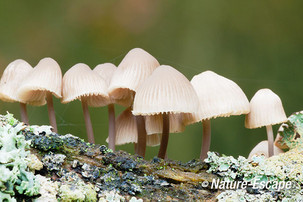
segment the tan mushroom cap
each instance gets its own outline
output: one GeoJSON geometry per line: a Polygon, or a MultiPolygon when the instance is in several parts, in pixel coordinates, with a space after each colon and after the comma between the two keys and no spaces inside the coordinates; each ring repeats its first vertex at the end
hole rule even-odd
{"type": "Polygon", "coordinates": [[[181,73],[172,67],[165,65],[160,65],[152,74],[137,90],[134,102],[133,109],[133,115],[154,115],[167,112],[172,113],[192,113],[198,109],[198,98],[194,89],[188,79],[181,73]]]}
{"type": "Polygon", "coordinates": [[[139,86],[146,78],[150,76],[153,71],[160,65],[158,61],[151,55],[142,49],[138,48],[133,48],[135,49],[130,50],[124,58],[119,65],[112,78],[109,88],[109,93],[112,99],[114,99],[116,103],[120,104],[124,106],[129,106],[132,104],[135,92],[139,86]]]}
{"type": "Polygon", "coordinates": [[[99,107],[107,105],[110,103],[109,98],[107,91],[107,87],[106,83],[97,73],[92,71],[87,65],[82,63],[78,63],[69,69],[65,74],[63,78],[63,94],[62,103],[67,103],[72,101],[76,99],[80,99],[83,97],[85,97],[89,106],[95,107],[99,107]]]}
{"type": "MultiPolygon", "coordinates": [[[[9,64],[4,71],[0,82],[0,99],[6,102],[20,102],[24,103],[26,101],[19,99],[17,92],[17,90],[22,82],[27,76],[29,72],[33,69],[30,64],[29,64],[25,61],[21,59],[17,59],[9,64]]],[[[45,100],[41,100],[41,104],[45,104],[45,100]]]]}
{"type": "Polygon", "coordinates": [[[135,116],[132,115],[131,110],[132,109],[128,108],[122,112],[116,119],[116,140],[115,144],[117,145],[121,145],[129,143],[136,143],[137,141],[137,129],[136,120],[135,116]]]}
{"type": "MultiPolygon", "coordinates": [[[[253,156],[260,156],[262,155],[266,157],[267,159],[268,157],[268,142],[269,141],[265,140],[263,141],[262,141],[255,146],[250,153],[248,157],[249,160],[251,160],[253,156]]],[[[278,147],[274,145],[274,155],[277,155],[281,153],[284,153],[284,151],[279,148],[278,147]]]]}
{"type": "MultiPolygon", "coordinates": [[[[121,145],[129,143],[137,143],[137,134],[138,134],[137,130],[136,119],[134,115],[132,113],[130,108],[128,108],[125,110],[117,117],[116,122],[116,145],[121,145]]],[[[161,136],[157,134],[153,134],[151,135],[147,135],[147,146],[156,146],[160,144],[161,140],[161,136]]],[[[107,137],[106,142],[108,142],[108,138],[107,137]]]]}
{"type": "MultiPolygon", "coordinates": [[[[38,101],[36,100],[42,100],[46,98],[46,92],[50,92],[58,98],[61,98],[62,76],[60,67],[56,61],[51,58],[45,58],[40,60],[36,67],[32,70],[30,74],[24,79],[18,91],[19,99],[28,101],[33,103],[38,101]]],[[[41,102],[39,102],[34,105],[41,105],[41,102]]]]}
{"type": "MultiPolygon", "coordinates": [[[[162,114],[157,114],[159,115],[155,115],[145,116],[145,121],[146,131],[148,135],[153,134],[158,134],[162,133],[163,129],[163,121],[162,114]]],[[[182,121],[182,115],[180,114],[169,114],[169,124],[170,130],[169,128],[170,133],[179,133],[184,131],[185,129],[185,127],[182,121]]]]}
{"type": "Polygon", "coordinates": [[[113,75],[117,68],[114,64],[110,63],[103,63],[105,64],[100,64],[96,66],[93,70],[95,72],[96,72],[104,79],[108,86],[110,85],[110,82],[113,75]]]}
{"type": "Polygon", "coordinates": [[[192,114],[184,116],[184,122],[186,125],[201,121],[201,120],[214,118],[219,117],[228,117],[232,115],[236,115],[247,114],[250,110],[249,106],[249,102],[245,94],[242,90],[236,83],[231,80],[226,78],[211,71],[205,71],[197,75],[192,78],[191,83],[195,90],[198,96],[199,100],[199,110],[192,114]]]}
{"type": "Polygon", "coordinates": [[[152,135],[147,135],[146,140],[146,145],[152,147],[160,145],[161,141],[161,134],[150,134],[152,135]]]}
{"type": "Polygon", "coordinates": [[[287,118],[283,108],[281,98],[280,100],[279,96],[274,93],[269,89],[259,89],[253,97],[250,102],[250,109],[251,109],[250,113],[246,115],[245,123],[245,127],[250,129],[282,123],[287,121],[287,118]]]}

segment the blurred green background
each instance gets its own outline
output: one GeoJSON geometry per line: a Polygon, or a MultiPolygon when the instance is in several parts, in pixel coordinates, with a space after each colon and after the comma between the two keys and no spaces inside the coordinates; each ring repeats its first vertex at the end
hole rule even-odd
{"type": "MultiPolygon", "coordinates": [[[[72,1],[36,1],[32,0],[22,1],[0,1],[0,67],[2,72],[9,63],[16,59],[21,58],[27,61],[34,67],[43,57],[52,57],[60,64],[63,74],[73,65],[80,62],[86,63],[92,68],[101,63],[110,62],[118,65],[126,53],[134,47],[141,47],[156,57],[161,64],[168,64],[185,74],[189,80],[195,75],[206,70],[211,70],[236,82],[243,89],[249,100],[259,88],[270,88],[281,97],[287,115],[303,109],[302,103],[303,97],[303,83],[301,79],[303,75],[303,1],[279,1],[275,0],[265,1],[209,1],[195,0],[191,1],[171,0],[162,1],[158,0],[119,0],[103,1],[99,0],[85,1],[76,0],[72,1]]],[[[265,128],[251,130],[244,128],[244,115],[226,118],[218,118],[212,121],[212,135],[211,150],[234,156],[242,155],[247,156],[251,149],[260,141],[267,138],[265,128]]],[[[197,123],[186,128],[185,132],[178,134],[171,134],[169,142],[168,153],[168,158],[184,161],[199,157],[201,142],[202,128],[201,124],[197,123]]],[[[86,134],[80,101],[75,101],[69,104],[61,104],[59,100],[55,100],[55,107],[59,133],[64,134],[69,133],[86,138],[86,134]]],[[[108,127],[107,108],[90,108],[91,116],[97,143],[105,144],[108,127]]],[[[49,124],[46,106],[28,108],[30,124],[49,124]]],[[[0,110],[2,114],[9,111],[19,118],[19,105],[15,103],[0,103],[0,110]]],[[[157,154],[158,147],[147,149],[147,158],[151,158],[157,154]]],[[[126,145],[117,148],[133,153],[133,145],[126,145]]],[[[122,111],[123,107],[118,107],[116,111],[117,115],[122,111]]],[[[274,126],[275,132],[279,126],[274,126]]]]}

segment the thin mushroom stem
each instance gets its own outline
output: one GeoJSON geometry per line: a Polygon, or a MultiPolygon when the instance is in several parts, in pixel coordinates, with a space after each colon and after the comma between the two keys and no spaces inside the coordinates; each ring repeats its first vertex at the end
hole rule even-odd
{"type": "Polygon", "coordinates": [[[50,122],[50,124],[53,128],[54,132],[58,133],[57,126],[56,120],[55,113],[53,105],[52,93],[51,92],[47,92],[46,95],[47,102],[48,114],[50,122]]]}
{"type": "Polygon", "coordinates": [[[163,128],[161,142],[159,151],[158,156],[158,157],[163,159],[166,158],[166,152],[168,144],[169,136],[169,128],[170,130],[169,125],[170,125],[169,122],[169,114],[167,113],[163,113],[163,128]]]}
{"type": "Polygon", "coordinates": [[[88,138],[88,142],[93,143],[95,143],[93,131],[92,125],[89,112],[87,103],[86,99],[82,97],[81,100],[83,112],[84,117],[85,121],[86,129],[88,138]]]}
{"type": "Polygon", "coordinates": [[[204,120],[202,121],[203,127],[203,131],[202,144],[201,148],[200,159],[203,160],[206,158],[207,158],[207,152],[208,152],[210,148],[211,138],[211,122],[209,118],[208,120],[204,120]]]}
{"type": "Polygon", "coordinates": [[[270,126],[266,126],[268,141],[268,157],[274,156],[273,155],[273,143],[274,145],[273,134],[272,125],[268,125],[270,126]]]}
{"type": "Polygon", "coordinates": [[[141,155],[139,156],[145,157],[146,147],[146,133],[144,117],[140,115],[138,115],[137,117],[136,115],[136,120],[138,135],[138,139],[137,143],[136,154],[141,155]]]}
{"type": "Polygon", "coordinates": [[[114,104],[109,104],[108,107],[109,124],[109,135],[108,133],[109,140],[108,147],[113,151],[115,151],[115,141],[116,137],[115,124],[115,111],[114,104]]]}
{"type": "Polygon", "coordinates": [[[20,110],[21,118],[22,122],[23,122],[28,125],[29,125],[29,120],[28,118],[26,104],[24,103],[20,103],[20,110]]]}

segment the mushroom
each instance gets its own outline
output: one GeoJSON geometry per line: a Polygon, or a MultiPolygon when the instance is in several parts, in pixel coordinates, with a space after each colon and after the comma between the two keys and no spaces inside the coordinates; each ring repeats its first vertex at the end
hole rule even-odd
{"type": "MultiPolygon", "coordinates": [[[[29,124],[29,122],[26,107],[26,101],[19,98],[16,89],[18,89],[21,83],[26,77],[33,68],[25,61],[21,59],[17,59],[9,64],[4,71],[0,82],[0,99],[6,102],[18,102],[20,103],[20,107],[21,119],[24,123],[29,124]]],[[[41,99],[39,105],[41,105],[45,104],[45,100],[41,99]]]]}
{"type": "Polygon", "coordinates": [[[63,94],[62,103],[68,103],[76,99],[81,100],[84,117],[85,121],[88,140],[91,143],[95,143],[92,126],[89,113],[88,106],[96,107],[107,106],[110,102],[109,97],[107,91],[107,85],[105,81],[96,73],[91,70],[87,65],[82,63],[78,63],[69,69],[65,74],[63,78],[63,94]]]}
{"type": "MultiPolygon", "coordinates": [[[[265,141],[262,141],[255,146],[251,151],[248,157],[249,161],[250,159],[251,161],[253,156],[258,156],[262,155],[266,157],[267,158],[269,157],[268,152],[268,147],[269,145],[267,140],[263,140],[265,141]]],[[[284,153],[283,150],[282,150],[276,146],[274,146],[274,155],[277,155],[281,153],[284,153]]]]}
{"type": "MultiPolygon", "coordinates": [[[[109,149],[115,151],[115,133],[116,135],[115,128],[115,110],[113,102],[111,101],[108,105],[109,126],[109,149]]],[[[92,70],[97,73],[101,76],[108,86],[110,85],[110,83],[112,76],[116,70],[116,66],[110,63],[106,63],[98,65],[92,70]]]]}
{"type": "Polygon", "coordinates": [[[259,89],[253,97],[250,102],[250,113],[246,115],[245,123],[245,127],[251,129],[266,126],[268,141],[268,154],[270,158],[273,154],[273,136],[272,125],[282,123],[287,121],[287,118],[283,108],[281,99],[274,93],[269,89],[259,89]]]}
{"type": "MultiPolygon", "coordinates": [[[[162,114],[163,118],[163,127],[161,143],[160,148],[158,155],[159,158],[164,158],[166,155],[166,151],[168,143],[169,135],[169,114],[184,113],[192,113],[198,109],[198,98],[194,89],[186,77],[181,73],[172,67],[165,65],[160,65],[152,74],[137,90],[132,111],[135,116],[142,115],[144,116],[162,114]]],[[[139,151],[143,151],[141,154],[145,152],[145,149],[138,145],[139,151]]]]}
{"type": "MultiPolygon", "coordinates": [[[[159,62],[151,55],[147,52],[140,48],[134,48],[128,52],[119,65],[117,69],[112,77],[110,84],[108,94],[109,92],[110,97],[114,102],[123,106],[128,107],[132,106],[135,94],[137,90],[141,83],[147,79],[158,66],[160,66],[159,62]]],[[[144,122],[144,117],[140,116],[136,116],[137,125],[140,129],[138,135],[140,136],[138,140],[138,145],[143,145],[137,148],[146,148],[146,136],[144,122]]],[[[142,151],[136,151],[137,154],[143,155],[142,151]]]]}
{"type": "Polygon", "coordinates": [[[197,75],[192,78],[191,83],[195,90],[198,96],[199,100],[199,109],[195,113],[191,114],[184,115],[184,121],[185,125],[186,125],[202,121],[203,127],[202,147],[201,148],[200,159],[202,160],[206,158],[210,147],[211,137],[211,124],[210,119],[218,117],[228,117],[232,115],[237,115],[246,114],[250,111],[249,106],[249,102],[246,96],[240,87],[233,81],[215,73],[211,71],[205,71],[197,75]]]}
{"type": "MultiPolygon", "coordinates": [[[[121,145],[129,143],[133,143],[136,145],[138,141],[138,136],[136,118],[132,113],[130,107],[126,109],[117,117],[116,124],[116,139],[115,144],[117,145],[121,145]]],[[[146,141],[146,145],[149,146],[155,146],[159,145],[161,140],[159,134],[150,134],[152,135],[147,135],[146,141]]],[[[109,142],[109,138],[107,138],[106,142],[109,142]]]]}
{"type": "MultiPolygon", "coordinates": [[[[163,118],[162,114],[159,114],[155,115],[145,116],[145,123],[146,131],[147,135],[159,133],[162,133],[163,127],[163,118]]],[[[170,119],[169,125],[169,129],[170,133],[180,133],[184,131],[185,129],[185,127],[183,123],[182,115],[180,114],[169,114],[169,121],[170,119]]]]}
{"type": "Polygon", "coordinates": [[[118,104],[128,107],[132,105],[135,93],[140,84],[160,65],[156,59],[151,55],[147,52],[140,48],[134,48],[128,52],[119,65],[117,69],[112,76],[109,88],[109,94],[111,98],[118,104]]]}
{"type": "Polygon", "coordinates": [[[27,102],[32,103],[37,105],[41,105],[41,101],[46,99],[47,103],[48,112],[50,123],[53,128],[54,132],[57,132],[57,127],[55,113],[53,105],[52,95],[58,98],[61,98],[62,76],[60,67],[56,61],[51,58],[45,58],[41,59],[34,69],[29,73],[22,83],[18,90],[18,98],[27,102]]]}

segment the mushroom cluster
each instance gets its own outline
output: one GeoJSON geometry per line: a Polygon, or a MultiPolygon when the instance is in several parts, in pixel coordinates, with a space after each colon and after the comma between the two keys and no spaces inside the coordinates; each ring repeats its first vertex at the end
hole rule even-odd
{"type": "Polygon", "coordinates": [[[0,83],[0,99],[4,101],[13,102],[20,102],[21,118],[23,122],[27,124],[29,123],[26,108],[26,104],[41,106],[47,104],[50,123],[56,133],[57,131],[57,127],[54,108],[53,105],[52,95],[58,98],[61,98],[62,76],[61,70],[57,62],[51,58],[43,58],[33,69],[26,61],[19,59],[14,61],[8,65],[3,74],[0,83]]]}
{"type": "Polygon", "coordinates": [[[118,66],[108,63],[98,65],[92,70],[87,64],[79,63],[73,66],[62,76],[60,67],[56,61],[50,58],[44,58],[33,68],[26,61],[19,59],[10,63],[4,71],[0,83],[0,99],[7,102],[20,102],[21,119],[24,123],[29,124],[26,108],[27,104],[39,106],[47,104],[50,123],[56,133],[57,127],[52,97],[53,95],[60,99],[62,103],[68,103],[77,99],[81,101],[88,139],[89,142],[94,143],[94,135],[88,107],[108,107],[109,128],[107,141],[110,149],[115,150],[115,145],[134,143],[135,151],[138,155],[145,156],[146,146],[155,146],[160,144],[158,158],[167,158],[166,152],[169,140],[169,133],[175,133],[184,132],[185,126],[201,121],[203,126],[203,136],[200,157],[201,161],[206,158],[210,147],[211,131],[210,119],[235,115],[246,114],[245,127],[252,128],[266,126],[268,137],[265,155],[273,156],[273,133],[271,125],[287,121],[280,98],[269,89],[262,89],[257,92],[250,102],[240,87],[233,81],[208,70],[194,76],[190,81],[179,71],[169,65],[161,65],[152,55],[140,48],[135,48],[129,51],[118,66]],[[127,108],[116,118],[114,104],[122,105],[127,108]]]}

